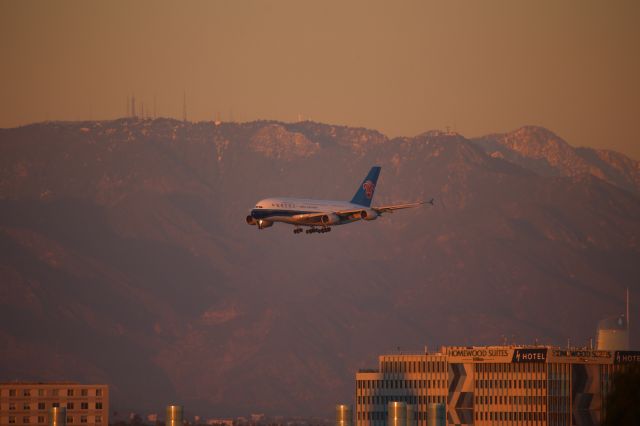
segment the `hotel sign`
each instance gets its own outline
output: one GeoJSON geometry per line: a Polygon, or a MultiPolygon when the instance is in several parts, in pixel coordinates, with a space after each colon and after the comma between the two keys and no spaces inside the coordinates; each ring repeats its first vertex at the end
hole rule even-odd
{"type": "Polygon", "coordinates": [[[613,364],[613,355],[611,351],[597,350],[590,350],[586,349],[582,350],[550,349],[549,352],[548,362],[572,363],[570,362],[593,364],[613,364]]]}
{"type": "Polygon", "coordinates": [[[447,347],[447,362],[452,363],[571,363],[594,364],[609,364],[640,363],[640,351],[613,351],[582,349],[565,349],[545,347],[516,348],[502,347],[447,347]]]}
{"type": "Polygon", "coordinates": [[[542,363],[546,362],[547,358],[547,348],[531,348],[527,349],[514,349],[513,352],[512,362],[515,363],[529,362],[542,363]]]}
{"type": "Polygon", "coordinates": [[[614,362],[616,364],[625,364],[640,363],[640,351],[615,351],[614,362]]]}
{"type": "Polygon", "coordinates": [[[447,347],[447,361],[450,363],[510,363],[513,355],[513,349],[501,347],[447,347]]]}
{"type": "Polygon", "coordinates": [[[527,362],[544,363],[547,359],[547,348],[522,348],[488,347],[448,347],[447,354],[449,363],[522,363],[527,362]]]}

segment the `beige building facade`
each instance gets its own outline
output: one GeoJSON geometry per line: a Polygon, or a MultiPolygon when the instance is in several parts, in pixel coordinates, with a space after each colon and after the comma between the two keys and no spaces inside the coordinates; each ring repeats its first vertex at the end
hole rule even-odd
{"type": "Polygon", "coordinates": [[[446,410],[447,425],[457,426],[478,425],[505,425],[548,426],[567,425],[591,426],[599,425],[603,416],[604,399],[610,389],[613,373],[627,363],[640,363],[640,352],[626,351],[609,351],[533,346],[489,346],[485,347],[444,347],[438,353],[384,355],[380,356],[378,370],[360,370],[356,375],[355,426],[387,426],[388,418],[387,407],[390,402],[403,402],[410,406],[411,418],[407,418],[407,426],[427,426],[427,407],[431,404],[443,404],[446,410]]]}
{"type": "Polygon", "coordinates": [[[49,414],[52,407],[66,407],[67,425],[109,426],[109,389],[107,385],[97,384],[84,384],[65,382],[43,383],[9,382],[0,384],[0,425],[14,425],[19,426],[49,425],[49,414]]]}

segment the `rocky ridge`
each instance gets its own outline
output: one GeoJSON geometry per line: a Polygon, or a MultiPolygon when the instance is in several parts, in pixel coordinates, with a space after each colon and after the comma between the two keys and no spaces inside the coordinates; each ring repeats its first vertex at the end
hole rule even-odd
{"type": "Polygon", "coordinates": [[[526,126],[512,132],[485,136],[473,140],[492,156],[505,159],[544,176],[576,176],[588,174],[640,195],[640,162],[633,160],[622,154],[613,151],[581,147],[575,148],[549,130],[535,126],[526,126]]]}

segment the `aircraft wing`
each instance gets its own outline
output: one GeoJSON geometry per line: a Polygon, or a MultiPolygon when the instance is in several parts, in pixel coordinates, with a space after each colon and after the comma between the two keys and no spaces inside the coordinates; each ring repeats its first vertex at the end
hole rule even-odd
{"type": "Polygon", "coordinates": [[[413,203],[393,205],[373,207],[371,208],[379,214],[390,212],[392,213],[393,211],[402,209],[413,208],[425,204],[429,204],[434,205],[434,200],[433,198],[428,201],[424,201],[413,203]]]}
{"type": "Polygon", "coordinates": [[[301,214],[295,215],[291,218],[293,219],[297,222],[301,224],[308,224],[308,225],[321,223],[321,220],[322,216],[326,213],[311,213],[309,214],[301,214]]]}
{"type": "MultiPolygon", "coordinates": [[[[430,199],[429,201],[424,201],[412,203],[404,204],[392,205],[384,206],[372,207],[370,208],[380,214],[388,212],[392,212],[396,210],[404,209],[416,207],[425,204],[434,204],[434,199],[430,199]]],[[[333,212],[342,217],[346,217],[358,214],[364,209],[366,210],[366,206],[362,209],[344,210],[333,212]]]]}
{"type": "Polygon", "coordinates": [[[293,216],[292,219],[301,224],[312,225],[317,225],[322,224],[322,220],[323,216],[330,215],[335,215],[342,219],[349,219],[358,214],[363,210],[361,208],[356,210],[350,210],[330,211],[318,213],[301,214],[293,216]]]}
{"type": "MultiPolygon", "coordinates": [[[[296,223],[307,225],[319,225],[323,223],[323,217],[327,215],[333,215],[338,216],[341,220],[349,219],[353,220],[358,218],[361,211],[367,207],[363,207],[363,209],[340,210],[331,212],[326,212],[302,214],[292,216],[296,223]]],[[[372,207],[371,209],[377,212],[379,215],[385,213],[397,210],[411,208],[419,206],[423,204],[429,204],[433,205],[434,201],[432,198],[431,200],[413,203],[393,205],[386,206],[372,207]]]]}

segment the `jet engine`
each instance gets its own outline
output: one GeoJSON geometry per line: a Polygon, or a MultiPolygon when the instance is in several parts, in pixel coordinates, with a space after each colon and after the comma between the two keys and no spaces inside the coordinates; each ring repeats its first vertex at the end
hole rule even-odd
{"type": "Polygon", "coordinates": [[[321,217],[321,221],[323,225],[332,225],[337,224],[341,221],[340,220],[339,216],[333,213],[329,213],[331,214],[326,214],[322,216],[321,217]]]}
{"type": "Polygon", "coordinates": [[[261,219],[258,219],[257,221],[257,225],[259,229],[262,229],[267,228],[273,226],[273,222],[261,219]]]}
{"type": "Polygon", "coordinates": [[[362,210],[359,215],[361,219],[366,220],[368,221],[377,219],[379,215],[375,210],[371,209],[365,209],[367,210],[362,210]]]}
{"type": "Polygon", "coordinates": [[[254,218],[250,215],[249,214],[246,218],[246,221],[248,225],[257,225],[257,222],[255,218],[254,218]]]}

